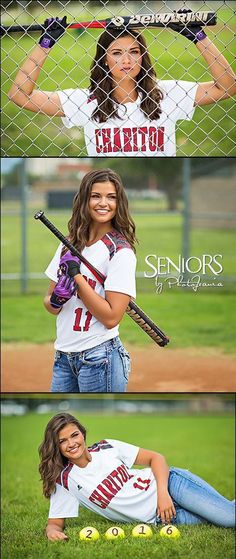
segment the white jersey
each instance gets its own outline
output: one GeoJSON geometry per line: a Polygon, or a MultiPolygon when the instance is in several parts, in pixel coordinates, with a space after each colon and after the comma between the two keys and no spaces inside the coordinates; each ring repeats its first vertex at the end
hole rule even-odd
{"type": "Polygon", "coordinates": [[[157,82],[164,95],[160,105],[162,112],[158,120],[149,120],[140,109],[141,96],[134,102],[118,105],[118,113],[121,118],[111,118],[103,124],[92,119],[92,114],[97,105],[96,97],[90,94],[88,89],[69,89],[57,92],[65,115],[62,119],[64,125],[68,128],[75,126],[84,128],[85,141],[88,155],[97,157],[104,156],[145,156],[167,156],[172,157],[176,155],[176,121],[181,120],[191,120],[194,113],[194,103],[198,84],[193,82],[169,80],[157,82]]]}
{"type": "MultiPolygon", "coordinates": [[[[81,265],[81,273],[89,284],[101,297],[105,298],[105,290],[127,294],[132,298],[136,298],[135,280],[136,258],[134,253],[124,236],[113,230],[91,246],[83,248],[82,255],[94,266],[106,276],[104,287],[100,283],[83,263],[81,265]]],[[[80,352],[94,347],[117,336],[119,332],[118,326],[108,329],[90,313],[81,300],[77,291],[65,305],[57,316],[57,338],[54,346],[56,350],[67,352],[80,352]]],[[[45,273],[53,282],[58,282],[57,273],[61,254],[62,244],[60,244],[54,256],[46,270],[45,273]]]]}
{"type": "Polygon", "coordinates": [[[132,468],[139,450],[137,446],[111,439],[105,439],[88,448],[92,459],[84,469],[70,463],[65,467],[57,481],[55,493],[50,497],[50,505],[49,518],[66,518],[78,516],[80,504],[112,521],[125,522],[142,522],[154,524],[156,520],[157,498],[157,484],[151,468],[137,469],[132,468]]]}

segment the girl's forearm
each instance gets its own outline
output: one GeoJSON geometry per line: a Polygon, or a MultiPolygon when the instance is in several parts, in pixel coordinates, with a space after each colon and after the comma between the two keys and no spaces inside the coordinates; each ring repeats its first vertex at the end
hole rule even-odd
{"type": "MultiPolygon", "coordinates": [[[[121,304],[117,304],[113,306],[110,302],[102,297],[96,293],[81,274],[77,274],[74,278],[78,286],[78,296],[79,296],[90,313],[102,323],[106,328],[110,329],[116,326],[120,321],[128,305],[129,301],[129,296],[125,297],[125,304],[123,301],[123,309],[121,304]]],[[[120,294],[116,294],[116,300],[117,302],[120,294]]]]}
{"type": "Polygon", "coordinates": [[[39,45],[37,45],[22,66],[18,72],[11,88],[8,95],[11,100],[15,102],[23,102],[24,100],[28,100],[34,89],[42,67],[50,51],[50,49],[43,48],[39,45]]]}
{"type": "Polygon", "coordinates": [[[157,454],[152,458],[151,463],[151,468],[157,483],[158,493],[167,492],[168,490],[169,468],[165,459],[161,454],[157,454]]]}
{"type": "Polygon", "coordinates": [[[227,61],[214,44],[207,38],[203,40],[198,42],[196,46],[202,55],[208,65],[215,84],[218,88],[223,90],[226,94],[232,95],[236,93],[236,77],[232,69],[227,61]]]}
{"type": "Polygon", "coordinates": [[[52,314],[57,315],[60,313],[61,309],[62,308],[57,309],[51,306],[50,299],[51,295],[46,295],[44,299],[44,305],[47,311],[52,314]]]}

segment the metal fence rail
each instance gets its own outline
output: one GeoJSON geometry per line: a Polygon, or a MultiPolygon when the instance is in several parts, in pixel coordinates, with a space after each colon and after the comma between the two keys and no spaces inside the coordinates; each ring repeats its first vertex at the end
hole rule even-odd
{"type": "MultiPolygon", "coordinates": [[[[2,26],[27,26],[19,32],[6,31],[1,38],[2,56],[2,156],[29,156],[33,157],[58,156],[142,156],[176,155],[181,156],[235,156],[235,130],[234,105],[228,67],[233,67],[235,56],[235,12],[236,2],[230,1],[140,1],[121,0],[79,1],[10,0],[1,2],[2,26]],[[137,117],[136,102],[127,106],[126,101],[118,107],[119,118],[114,123],[110,117],[104,122],[95,121],[93,111],[96,107],[98,90],[107,98],[109,86],[113,93],[113,107],[116,91],[110,75],[111,71],[106,58],[100,56],[95,61],[96,43],[104,30],[91,28],[73,29],[67,28],[64,34],[50,51],[38,76],[31,69],[39,64],[39,55],[35,50],[41,33],[27,31],[29,25],[43,24],[46,18],[67,16],[68,23],[103,20],[107,18],[168,13],[173,15],[174,11],[181,9],[216,13],[217,25],[203,27],[207,36],[217,49],[214,56],[210,55],[209,44],[203,41],[203,50],[166,24],[160,28],[151,28],[146,23],[141,31],[146,41],[141,63],[144,68],[144,58],[149,53],[152,67],[156,73],[158,86],[164,93],[165,103],[160,105],[162,112],[159,119],[152,120],[141,112],[137,117]],[[213,79],[228,99],[215,101],[212,89],[212,103],[196,108],[193,115],[191,109],[196,90],[195,85],[213,79]],[[57,116],[48,116],[47,97],[39,102],[35,96],[28,111],[31,91],[35,86],[37,90],[51,92],[65,91],[60,97],[66,121],[57,116]],[[20,69],[27,59],[29,65],[24,67],[17,90],[8,96],[10,90],[20,69]],[[93,62],[96,70],[96,86],[91,97],[86,91],[91,85],[91,66],[93,62]],[[41,107],[40,112],[33,112],[38,110],[38,103],[41,107]]],[[[153,88],[147,94],[147,86],[138,73],[137,84],[140,99],[152,96],[153,88]]],[[[135,56],[132,50],[129,61],[121,64],[131,65],[135,56]]],[[[143,68],[144,78],[148,76],[150,70],[143,68]]],[[[106,108],[105,113],[109,114],[110,109],[106,108]]]]}

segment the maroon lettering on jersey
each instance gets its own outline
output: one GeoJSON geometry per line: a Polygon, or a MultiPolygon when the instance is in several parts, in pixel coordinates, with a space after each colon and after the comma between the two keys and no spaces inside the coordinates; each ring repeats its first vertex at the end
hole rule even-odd
{"type": "Polygon", "coordinates": [[[122,150],[121,141],[120,133],[120,129],[118,128],[114,128],[114,143],[113,152],[117,152],[122,150]]]}
{"type": "Polygon", "coordinates": [[[94,490],[92,494],[89,496],[89,500],[99,507],[103,509],[105,509],[109,503],[97,490],[94,490]]]}
{"type": "Polygon", "coordinates": [[[96,488],[92,493],[89,498],[89,500],[101,508],[106,508],[114,497],[122,488],[125,483],[134,476],[129,474],[128,470],[124,464],[117,467],[117,469],[113,470],[96,488]],[[115,481],[114,483],[114,479],[119,482],[119,486],[115,481]],[[112,479],[112,484],[111,481],[111,477],[112,479]]]}
{"type": "Polygon", "coordinates": [[[114,495],[113,493],[108,492],[106,488],[101,485],[103,484],[99,484],[97,487],[97,488],[105,497],[106,498],[110,501],[109,502],[113,499],[114,495]]]}
{"type": "MultiPolygon", "coordinates": [[[[113,483],[108,479],[105,478],[102,482],[105,487],[106,487],[110,490],[113,495],[116,495],[119,489],[116,485],[116,488],[114,482],[113,483]]],[[[108,477],[110,477],[109,475],[108,477]]]]}
{"type": "Polygon", "coordinates": [[[149,147],[150,151],[154,151],[156,150],[157,138],[157,131],[156,127],[150,127],[149,130],[149,147]]]}
{"type": "Polygon", "coordinates": [[[151,481],[150,479],[143,479],[139,477],[137,478],[137,482],[133,483],[133,487],[138,489],[147,491],[149,488],[151,481]]]}
{"type": "Polygon", "coordinates": [[[111,135],[111,129],[107,128],[103,129],[102,130],[102,135],[103,149],[103,153],[108,153],[112,152],[111,135]]]}
{"type": "Polygon", "coordinates": [[[112,483],[119,492],[120,488],[120,485],[117,484],[114,478],[115,478],[116,474],[116,473],[115,469],[112,473],[111,471],[111,475],[110,473],[108,477],[107,475],[107,479],[110,480],[111,480],[112,483]]]}
{"type": "Polygon", "coordinates": [[[135,476],[131,475],[130,475],[125,466],[126,465],[122,465],[117,468],[117,470],[120,474],[123,481],[126,482],[133,477],[135,476]]]}
{"type": "Polygon", "coordinates": [[[140,127],[138,130],[139,135],[140,133],[141,139],[141,150],[142,152],[146,151],[146,140],[147,128],[145,125],[144,127],[140,127]]]}
{"type": "Polygon", "coordinates": [[[159,151],[164,151],[164,127],[160,127],[159,129],[158,127],[158,140],[157,138],[158,147],[159,151]]]}
{"type": "Polygon", "coordinates": [[[164,151],[164,127],[158,127],[150,125],[150,126],[131,127],[117,128],[119,127],[111,128],[95,129],[95,137],[96,153],[112,153],[121,152],[128,153],[140,151],[145,152],[148,150],[152,152],[164,151]]]}
{"type": "Polygon", "coordinates": [[[99,129],[95,129],[95,137],[96,147],[96,151],[97,153],[101,153],[102,151],[102,145],[100,143],[101,130],[99,129]]]}
{"type": "Polygon", "coordinates": [[[138,137],[137,133],[138,131],[137,126],[136,128],[132,128],[133,140],[133,151],[136,152],[138,151],[138,137]]]}
{"type": "Polygon", "coordinates": [[[130,128],[123,128],[124,142],[124,152],[132,152],[132,129],[130,128]]]}

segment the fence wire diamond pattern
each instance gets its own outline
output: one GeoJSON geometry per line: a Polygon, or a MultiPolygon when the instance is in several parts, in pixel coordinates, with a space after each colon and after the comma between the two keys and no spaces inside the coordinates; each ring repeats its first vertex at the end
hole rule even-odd
{"type": "Polygon", "coordinates": [[[145,39],[145,43],[126,26],[116,31],[106,28],[106,40],[99,39],[105,31],[101,28],[66,29],[62,36],[50,50],[37,46],[41,32],[30,32],[22,28],[20,32],[4,32],[1,39],[2,61],[2,156],[40,156],[100,156],[104,157],[131,156],[235,156],[235,120],[233,70],[235,55],[235,2],[231,1],[161,1],[20,1],[1,1],[2,26],[43,24],[46,18],[67,16],[67,23],[92,22],[117,17],[170,13],[182,9],[200,12],[214,12],[217,17],[217,25],[203,26],[207,39],[196,44],[167,26],[155,28],[147,25],[137,31],[145,39]],[[213,85],[203,86],[198,106],[194,109],[194,102],[202,84],[212,81],[213,85]],[[201,102],[207,90],[208,103],[201,102]],[[98,39],[102,46],[97,50],[98,39]]]}

